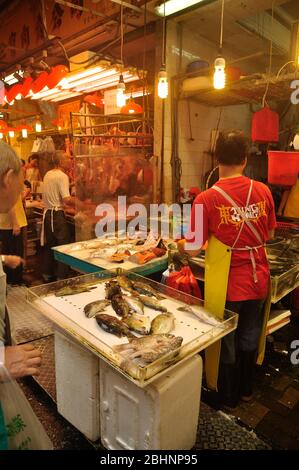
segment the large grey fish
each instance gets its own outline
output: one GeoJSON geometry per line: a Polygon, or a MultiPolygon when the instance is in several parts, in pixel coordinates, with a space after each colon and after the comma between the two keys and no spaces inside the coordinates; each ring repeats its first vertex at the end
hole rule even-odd
{"type": "Polygon", "coordinates": [[[153,319],[153,320],[151,324],[151,334],[166,334],[171,332],[175,327],[174,319],[174,315],[171,313],[163,313],[158,315],[153,319]]]}
{"type": "Polygon", "coordinates": [[[133,360],[140,365],[145,365],[154,361],[167,353],[180,347],[183,341],[183,337],[177,337],[170,334],[160,334],[156,335],[151,335],[139,338],[129,339],[129,343],[120,345],[114,346],[114,350],[122,355],[124,359],[123,366],[127,366],[128,362],[129,361],[133,360]]]}
{"type": "Polygon", "coordinates": [[[110,302],[111,301],[103,299],[105,300],[100,300],[92,302],[84,306],[84,312],[87,318],[92,318],[97,314],[105,310],[105,309],[109,304],[110,306],[110,302]]]}
{"type": "Polygon", "coordinates": [[[145,316],[143,315],[133,314],[128,317],[124,318],[123,321],[128,327],[129,329],[134,331],[140,334],[145,335],[149,334],[151,327],[151,322],[150,317],[145,316]]]}
{"type": "Polygon", "coordinates": [[[128,296],[123,296],[123,297],[128,304],[131,310],[135,312],[140,315],[143,315],[144,313],[144,306],[142,302],[140,301],[138,297],[128,296]]]}
{"type": "Polygon", "coordinates": [[[139,295],[138,297],[144,305],[155,310],[161,311],[163,312],[167,312],[167,308],[161,305],[158,301],[151,297],[143,295],[139,295]]]}
{"type": "Polygon", "coordinates": [[[82,285],[72,286],[66,286],[62,288],[55,292],[55,296],[60,297],[60,296],[64,296],[73,295],[85,292],[90,292],[91,290],[96,288],[96,286],[90,286],[83,284],[82,285]]]}
{"type": "Polygon", "coordinates": [[[110,300],[116,295],[121,295],[121,289],[119,285],[116,281],[110,281],[105,284],[106,298],[106,299],[110,300]]]}
{"type": "Polygon", "coordinates": [[[162,300],[166,297],[161,296],[156,290],[149,285],[141,281],[132,281],[133,287],[133,289],[140,293],[145,295],[152,296],[159,300],[162,300]]]}
{"type": "Polygon", "coordinates": [[[204,312],[192,309],[191,306],[188,305],[180,307],[176,310],[191,313],[196,316],[201,321],[212,326],[219,326],[223,327],[223,326],[220,321],[204,312]]]}
{"type": "Polygon", "coordinates": [[[104,314],[100,314],[95,317],[97,322],[102,329],[107,332],[115,335],[119,337],[127,336],[129,338],[135,338],[135,337],[130,331],[128,327],[121,321],[115,317],[110,315],[104,314]]]}
{"type": "Polygon", "coordinates": [[[125,317],[129,315],[130,315],[130,306],[122,296],[123,295],[114,295],[112,298],[111,303],[112,307],[118,316],[125,317]]]}

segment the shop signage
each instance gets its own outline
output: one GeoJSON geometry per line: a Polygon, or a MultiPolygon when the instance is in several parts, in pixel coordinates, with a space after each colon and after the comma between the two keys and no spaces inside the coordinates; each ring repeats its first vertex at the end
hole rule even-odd
{"type": "Polygon", "coordinates": [[[107,115],[118,114],[120,113],[120,109],[117,105],[117,89],[112,89],[114,90],[109,90],[104,92],[104,114],[107,115]]]}
{"type": "Polygon", "coordinates": [[[119,5],[113,3],[108,0],[102,1],[96,4],[91,0],[71,0],[71,3],[89,9],[91,12],[85,12],[57,3],[53,0],[45,0],[45,20],[44,22],[41,7],[41,3],[34,0],[27,0],[22,2],[16,2],[7,8],[7,10],[0,16],[1,20],[0,41],[0,62],[1,66],[16,61],[24,55],[27,50],[31,50],[39,47],[48,40],[49,36],[57,36],[62,39],[78,34],[86,29],[99,22],[99,16],[92,14],[92,10],[99,11],[101,14],[109,16],[115,14],[119,9],[119,5]]]}
{"type": "Polygon", "coordinates": [[[295,89],[294,90],[291,94],[291,100],[292,104],[296,105],[299,104],[299,80],[295,80],[291,82],[291,89],[295,89]]]}

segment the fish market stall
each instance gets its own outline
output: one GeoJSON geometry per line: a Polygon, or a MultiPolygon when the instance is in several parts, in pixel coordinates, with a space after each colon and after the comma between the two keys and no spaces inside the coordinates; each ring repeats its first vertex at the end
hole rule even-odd
{"type": "Polygon", "coordinates": [[[159,239],[151,238],[144,240],[140,238],[118,238],[115,236],[110,236],[109,238],[101,239],[100,238],[68,244],[54,248],[54,255],[56,260],[61,262],[82,273],[92,273],[97,272],[102,269],[112,270],[119,266],[123,269],[128,271],[131,270],[142,275],[148,275],[162,271],[167,268],[168,260],[167,247],[168,249],[168,242],[159,239]]]}
{"type": "Polygon", "coordinates": [[[55,327],[55,349],[57,396],[58,411],[89,438],[95,440],[100,437],[105,447],[111,449],[187,449],[194,446],[199,412],[202,363],[198,353],[235,329],[237,324],[237,314],[225,311],[224,321],[220,321],[208,313],[200,300],[127,271],[115,272],[104,271],[29,289],[28,300],[53,322],[55,327]],[[169,433],[169,429],[176,429],[176,433],[169,433]]]}

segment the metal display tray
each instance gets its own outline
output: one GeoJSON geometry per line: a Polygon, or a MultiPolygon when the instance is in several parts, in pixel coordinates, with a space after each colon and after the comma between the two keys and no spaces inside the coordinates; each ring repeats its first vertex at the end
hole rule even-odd
{"type": "MultiPolygon", "coordinates": [[[[55,324],[56,328],[71,336],[140,387],[143,387],[175,366],[214,343],[237,328],[238,315],[225,309],[224,319],[218,322],[215,327],[200,320],[197,315],[178,311],[177,308],[187,304],[191,306],[198,313],[203,312],[211,316],[204,307],[201,300],[130,272],[124,274],[131,280],[142,281],[156,290],[165,299],[158,301],[174,314],[175,320],[175,329],[170,333],[184,338],[180,347],[168,353],[151,363],[144,366],[137,364],[132,360],[124,364],[123,357],[112,348],[116,345],[128,343],[127,338],[119,338],[102,330],[94,318],[88,319],[85,315],[83,309],[86,304],[95,300],[103,299],[105,295],[105,282],[116,277],[117,272],[106,271],[89,274],[28,289],[28,301],[33,304],[49,319],[55,324]],[[86,283],[95,287],[92,291],[67,296],[59,297],[54,294],[64,287],[76,287],[86,283]]],[[[144,314],[152,319],[162,312],[145,307],[144,314]]],[[[108,306],[104,313],[116,316],[112,307],[108,306]]]]}

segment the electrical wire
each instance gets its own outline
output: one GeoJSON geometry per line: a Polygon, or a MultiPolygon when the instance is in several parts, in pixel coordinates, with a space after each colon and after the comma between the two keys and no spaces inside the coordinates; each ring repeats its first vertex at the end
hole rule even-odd
{"type": "Polygon", "coordinates": [[[165,5],[166,1],[164,0],[164,6],[163,23],[163,33],[162,50],[162,67],[165,67],[166,63],[166,7],[165,5]]]}
{"type": "Polygon", "coordinates": [[[295,64],[297,63],[293,60],[291,61],[289,61],[282,66],[278,72],[276,76],[276,78],[278,78],[282,71],[285,67],[291,64],[294,64],[296,69],[298,68],[298,64],[295,64]]]}
{"type": "Polygon", "coordinates": [[[219,47],[220,45],[220,51],[222,51],[223,43],[223,38],[224,22],[224,6],[225,0],[222,0],[221,17],[221,23],[220,38],[220,42],[219,47]]]}
{"type": "Polygon", "coordinates": [[[273,48],[273,42],[274,22],[274,8],[275,0],[273,0],[272,3],[271,23],[271,37],[269,53],[269,62],[268,79],[264,95],[263,94],[262,104],[263,108],[265,107],[266,99],[266,98],[268,94],[270,83],[270,79],[272,68],[273,48]]]}
{"type": "Polygon", "coordinates": [[[121,14],[121,62],[123,66],[123,53],[124,37],[123,20],[123,2],[121,2],[120,12],[121,14]]]}

